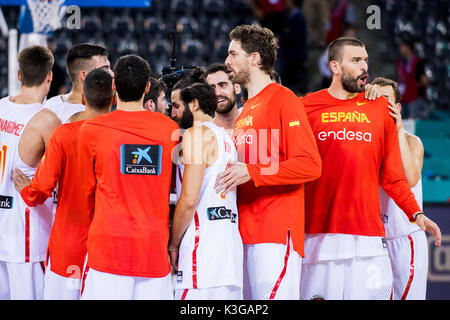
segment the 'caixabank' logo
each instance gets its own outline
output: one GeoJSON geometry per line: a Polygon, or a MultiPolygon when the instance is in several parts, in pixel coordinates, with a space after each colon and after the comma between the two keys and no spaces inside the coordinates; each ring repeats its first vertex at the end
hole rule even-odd
{"type": "Polygon", "coordinates": [[[121,157],[121,174],[144,175],[160,175],[161,171],[161,167],[162,147],[159,145],[145,145],[129,144],[121,145],[120,151],[121,157]]]}

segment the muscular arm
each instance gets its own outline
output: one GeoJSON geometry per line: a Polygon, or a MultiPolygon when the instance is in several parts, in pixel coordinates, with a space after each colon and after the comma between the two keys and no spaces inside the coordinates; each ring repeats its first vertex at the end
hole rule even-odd
{"type": "Polygon", "coordinates": [[[177,268],[178,252],[177,252],[185,232],[193,218],[195,213],[206,167],[210,163],[214,161],[214,156],[212,160],[208,155],[217,143],[215,139],[211,141],[202,143],[203,135],[199,136],[193,132],[198,129],[189,128],[185,133],[183,137],[182,147],[183,157],[185,165],[180,196],[175,209],[171,231],[171,237],[169,245],[169,249],[172,267],[177,268]],[[202,155],[201,159],[198,155],[202,155]]]}
{"type": "Polygon", "coordinates": [[[390,114],[395,120],[396,127],[398,138],[401,156],[402,163],[406,178],[408,182],[411,187],[415,186],[420,178],[422,168],[424,152],[423,144],[419,138],[408,133],[404,130],[400,110],[400,105],[393,106],[389,104],[390,114]]]}
{"type": "Polygon", "coordinates": [[[24,162],[31,167],[37,167],[45,151],[48,140],[55,128],[61,125],[59,118],[50,109],[44,109],[37,113],[29,122],[26,126],[19,142],[19,155],[24,162]]]}
{"type": "MultiPolygon", "coordinates": [[[[35,206],[43,203],[48,198],[51,196],[61,175],[63,164],[65,158],[63,150],[63,146],[59,143],[59,139],[62,135],[60,130],[56,130],[54,132],[48,141],[45,155],[40,163],[35,175],[30,184],[24,188],[18,191],[20,192],[23,199],[29,206],[35,206]]],[[[21,174],[17,172],[14,174],[21,174]]]]}

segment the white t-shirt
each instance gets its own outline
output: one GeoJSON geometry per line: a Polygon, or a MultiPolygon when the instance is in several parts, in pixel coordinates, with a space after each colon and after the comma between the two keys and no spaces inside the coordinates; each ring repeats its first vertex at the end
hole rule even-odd
{"type": "Polygon", "coordinates": [[[52,223],[52,214],[53,202],[51,197],[41,205],[29,208],[26,204],[10,179],[12,170],[19,169],[31,180],[37,169],[29,166],[21,160],[18,150],[18,145],[24,129],[27,124],[36,114],[44,109],[43,104],[17,104],[10,101],[8,96],[0,100],[0,208],[0,261],[16,263],[45,261],[49,236],[52,223]]]}
{"type": "Polygon", "coordinates": [[[71,116],[81,111],[85,111],[85,106],[81,104],[75,104],[66,102],[62,100],[62,95],[58,95],[49,99],[45,103],[45,107],[53,111],[61,121],[63,124],[67,123],[71,116]]]}
{"type": "MultiPolygon", "coordinates": [[[[219,127],[210,121],[202,123],[213,131],[217,139],[219,153],[217,161],[206,169],[204,175],[198,202],[194,216],[186,231],[180,244],[179,253],[177,281],[176,289],[191,288],[207,288],[233,285],[239,287],[243,287],[243,246],[238,227],[238,214],[236,200],[236,190],[232,190],[223,197],[215,191],[214,186],[217,175],[223,172],[230,161],[237,162],[237,153],[234,144],[223,128],[219,127]]],[[[182,178],[184,171],[184,165],[178,165],[176,178],[177,200],[180,196],[182,178]]]]}
{"type": "MultiPolygon", "coordinates": [[[[381,217],[384,224],[386,235],[386,239],[392,239],[400,237],[405,236],[421,229],[415,222],[410,222],[407,216],[385,192],[381,187],[380,189],[380,199],[381,217]]],[[[420,178],[418,183],[411,189],[421,209],[423,209],[422,198],[422,183],[420,178]]]]}

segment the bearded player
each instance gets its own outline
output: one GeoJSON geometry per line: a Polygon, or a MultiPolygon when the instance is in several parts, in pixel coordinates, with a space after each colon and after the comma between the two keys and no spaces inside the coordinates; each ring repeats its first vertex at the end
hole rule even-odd
{"type": "Polygon", "coordinates": [[[311,93],[302,99],[323,161],[323,169],[321,177],[307,185],[305,192],[306,216],[305,257],[303,264],[300,290],[302,299],[310,299],[317,295],[327,299],[389,299],[392,286],[392,271],[384,237],[384,228],[380,217],[379,184],[406,214],[407,219],[434,236],[436,246],[441,244],[441,234],[437,225],[426,217],[414,197],[403,170],[395,123],[389,113],[388,101],[383,97],[370,101],[364,99],[364,89],[368,76],[368,57],[364,44],[355,38],[338,38],[328,46],[328,63],[334,78],[330,88],[311,93]]]}

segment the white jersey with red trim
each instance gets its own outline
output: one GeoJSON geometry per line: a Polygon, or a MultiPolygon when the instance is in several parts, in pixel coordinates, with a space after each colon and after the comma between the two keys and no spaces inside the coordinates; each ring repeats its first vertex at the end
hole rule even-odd
{"type": "Polygon", "coordinates": [[[45,108],[42,104],[17,104],[10,101],[10,97],[6,97],[0,100],[0,194],[0,261],[19,263],[44,261],[51,227],[53,203],[51,197],[43,204],[29,209],[10,179],[12,169],[20,169],[28,178],[32,179],[37,168],[33,168],[24,163],[20,157],[18,150],[19,141],[28,122],[39,112],[45,108]]]}
{"type": "Polygon", "coordinates": [[[58,95],[49,99],[45,103],[45,107],[53,111],[61,121],[63,125],[68,122],[71,116],[77,113],[85,110],[85,106],[81,104],[76,104],[65,102],[62,95],[58,95]]]}
{"type": "MultiPolygon", "coordinates": [[[[217,141],[219,153],[216,162],[206,169],[204,175],[198,202],[194,216],[183,237],[179,250],[178,270],[176,288],[180,289],[185,288],[207,288],[232,285],[243,288],[243,246],[238,227],[238,214],[236,200],[236,189],[229,192],[224,196],[217,194],[214,188],[216,177],[226,169],[228,162],[237,162],[237,154],[234,144],[223,128],[219,127],[211,122],[201,123],[211,129],[215,134],[217,141]]],[[[184,165],[178,165],[176,179],[177,200],[180,196],[182,178],[184,170],[184,165]]]]}
{"type": "MultiPolygon", "coordinates": [[[[400,237],[405,236],[421,229],[418,227],[416,223],[410,221],[406,215],[385,192],[381,187],[380,189],[380,199],[381,217],[385,227],[386,239],[392,239],[400,237]]],[[[423,209],[422,190],[422,183],[420,178],[418,183],[411,189],[421,209],[423,209]]]]}

